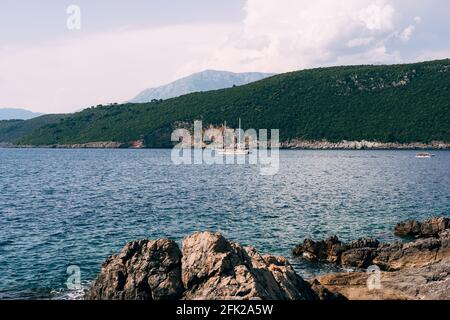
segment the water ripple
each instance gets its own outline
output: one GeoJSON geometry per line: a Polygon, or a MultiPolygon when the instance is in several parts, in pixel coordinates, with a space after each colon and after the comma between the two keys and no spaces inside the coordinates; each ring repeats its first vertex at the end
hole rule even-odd
{"type": "Polygon", "coordinates": [[[74,265],[80,266],[83,283],[87,285],[99,271],[101,262],[109,255],[118,251],[126,242],[134,239],[168,237],[180,242],[183,236],[197,230],[221,231],[230,239],[256,247],[259,251],[288,256],[301,275],[310,276],[335,270],[333,266],[311,264],[291,256],[291,249],[305,237],[322,238],[335,234],[345,240],[371,235],[385,241],[394,241],[391,230],[396,221],[411,218],[421,219],[435,215],[450,215],[450,152],[437,152],[437,157],[430,160],[418,160],[411,151],[281,151],[280,173],[272,177],[261,176],[256,168],[249,166],[178,166],[170,164],[170,150],[92,150],[0,149],[0,220],[0,298],[22,298],[45,299],[78,298],[82,291],[66,291],[65,287],[67,266],[74,265]]]}

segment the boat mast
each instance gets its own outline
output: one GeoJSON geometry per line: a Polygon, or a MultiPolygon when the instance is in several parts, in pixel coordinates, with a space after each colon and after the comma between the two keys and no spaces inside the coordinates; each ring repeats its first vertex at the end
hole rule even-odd
{"type": "Polygon", "coordinates": [[[226,148],[226,121],[224,121],[223,136],[223,149],[225,152],[226,148]]]}
{"type": "Polygon", "coordinates": [[[239,133],[238,140],[237,149],[240,149],[241,147],[241,118],[239,118],[239,133]]]}

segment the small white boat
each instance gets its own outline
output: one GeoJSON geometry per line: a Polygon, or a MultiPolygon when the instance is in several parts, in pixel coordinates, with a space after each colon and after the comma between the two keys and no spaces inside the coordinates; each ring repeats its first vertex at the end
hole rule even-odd
{"type": "Polygon", "coordinates": [[[418,153],[416,156],[416,158],[431,158],[435,156],[434,154],[428,153],[418,153]]]}

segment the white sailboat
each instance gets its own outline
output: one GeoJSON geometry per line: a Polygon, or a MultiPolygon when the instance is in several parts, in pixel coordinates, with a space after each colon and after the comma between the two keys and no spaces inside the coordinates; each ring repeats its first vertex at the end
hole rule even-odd
{"type": "Polygon", "coordinates": [[[231,149],[227,149],[225,138],[226,125],[226,121],[224,125],[223,144],[223,149],[217,152],[221,155],[247,155],[249,154],[249,150],[242,146],[241,139],[241,120],[239,117],[239,130],[238,141],[236,145],[231,149]]]}

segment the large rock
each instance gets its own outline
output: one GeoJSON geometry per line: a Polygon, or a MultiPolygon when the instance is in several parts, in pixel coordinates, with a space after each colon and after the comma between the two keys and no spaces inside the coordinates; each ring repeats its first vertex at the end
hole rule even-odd
{"type": "Polygon", "coordinates": [[[103,263],[101,273],[92,285],[86,297],[87,299],[104,300],[153,300],[176,299],[180,298],[183,292],[183,287],[181,279],[181,253],[177,244],[171,240],[165,239],[153,241],[147,240],[135,241],[127,244],[119,254],[109,258],[103,263]]]}
{"type": "Polygon", "coordinates": [[[360,272],[356,272],[331,274],[316,278],[315,282],[329,290],[330,292],[340,294],[350,300],[450,300],[450,256],[441,261],[423,267],[406,269],[394,272],[383,272],[379,273],[379,287],[368,286],[368,283],[374,283],[369,277],[373,277],[374,273],[360,272]]]}
{"type": "Polygon", "coordinates": [[[307,259],[311,261],[324,261],[332,263],[339,263],[341,254],[345,250],[345,246],[335,235],[325,240],[317,241],[317,242],[311,239],[305,239],[303,243],[294,248],[293,255],[298,256],[303,256],[307,259]]]}
{"type": "Polygon", "coordinates": [[[413,220],[398,223],[394,229],[394,235],[401,237],[412,237],[421,238],[438,237],[440,233],[450,228],[450,219],[443,217],[436,217],[420,222],[413,220]]]}
{"type": "Polygon", "coordinates": [[[219,233],[202,232],[186,237],[183,241],[182,276],[186,291],[183,296],[187,299],[267,299],[284,300],[294,300],[317,299],[317,295],[303,279],[296,274],[286,259],[280,257],[262,256],[253,248],[244,248],[237,244],[228,241],[219,233]]]}
{"type": "Polygon", "coordinates": [[[361,268],[367,268],[371,265],[375,255],[376,255],[376,249],[372,248],[355,248],[357,249],[352,249],[344,251],[341,256],[341,263],[343,266],[361,268]]]}
{"type": "Polygon", "coordinates": [[[450,230],[448,227],[449,219],[445,218],[434,218],[421,222],[413,221],[401,223],[396,226],[396,234],[414,235],[420,238],[410,243],[404,243],[380,244],[376,239],[360,239],[352,242],[346,243],[341,242],[336,236],[331,237],[326,240],[318,241],[307,239],[300,245],[294,248],[293,255],[298,256],[303,256],[306,260],[328,262],[348,267],[362,268],[366,268],[372,265],[378,265],[382,270],[389,271],[393,271],[405,268],[415,268],[438,262],[450,255],[450,230]]]}
{"type": "Polygon", "coordinates": [[[330,274],[313,279],[312,286],[319,296],[322,289],[326,289],[326,295],[339,294],[350,300],[384,300],[388,299],[399,300],[450,300],[450,231],[447,218],[434,218],[421,222],[413,221],[401,223],[396,226],[396,235],[412,236],[420,238],[408,243],[379,244],[376,240],[362,239],[349,243],[342,243],[335,237],[316,242],[310,239],[305,240],[303,244],[296,247],[293,253],[314,261],[325,261],[347,266],[363,269],[371,267],[368,272],[353,272],[330,274]]]}
{"type": "Polygon", "coordinates": [[[285,258],[259,254],[254,248],[241,246],[226,239],[219,233],[202,232],[184,238],[181,251],[175,242],[165,239],[153,241],[147,240],[136,241],[127,244],[119,254],[111,257],[103,264],[101,272],[92,285],[86,297],[88,299],[108,300],[115,299],[125,300],[198,299],[240,299],[289,300],[344,299],[340,295],[329,292],[326,288],[317,284],[312,286],[297,275],[292,267],[285,258]]]}
{"type": "Polygon", "coordinates": [[[382,270],[393,271],[408,268],[416,268],[439,262],[444,259],[450,256],[450,236],[445,233],[441,233],[439,238],[433,238],[419,239],[413,242],[407,243],[401,243],[387,244],[379,247],[376,252],[372,261],[372,264],[379,266],[382,270]]]}
{"type": "Polygon", "coordinates": [[[372,265],[377,265],[383,270],[390,271],[399,270],[405,268],[415,268],[438,262],[444,258],[450,256],[450,232],[446,231],[440,233],[438,238],[431,238],[419,239],[413,242],[407,243],[379,244],[377,240],[363,239],[359,240],[348,243],[348,244],[330,240],[315,242],[309,239],[305,240],[304,244],[296,247],[293,252],[294,255],[301,255],[305,258],[311,261],[321,261],[333,263],[347,267],[366,268],[372,265]]]}
{"type": "Polygon", "coordinates": [[[370,263],[373,257],[373,253],[379,245],[378,240],[365,238],[347,243],[341,242],[335,235],[325,240],[315,242],[311,239],[307,239],[300,245],[294,248],[293,253],[294,256],[302,256],[310,261],[315,261],[328,262],[338,264],[342,264],[346,266],[363,267],[370,263]]]}

